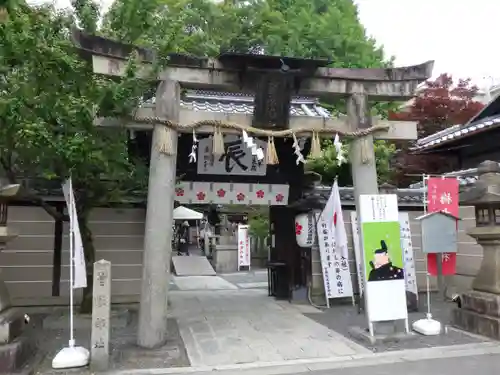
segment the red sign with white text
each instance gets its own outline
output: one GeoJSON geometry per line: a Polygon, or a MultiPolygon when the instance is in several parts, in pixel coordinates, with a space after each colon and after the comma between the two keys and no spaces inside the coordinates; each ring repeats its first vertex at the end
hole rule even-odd
{"type": "MultiPolygon", "coordinates": [[[[458,218],[459,216],[459,184],[457,178],[450,178],[430,177],[427,181],[427,204],[428,212],[435,212],[444,211],[458,218]]],[[[444,253],[442,256],[442,275],[454,275],[456,272],[456,253],[444,253]]],[[[429,274],[433,276],[437,276],[437,253],[429,253],[427,256],[429,274]]],[[[457,224],[457,231],[458,229],[458,222],[457,224]]]]}
{"type": "Polygon", "coordinates": [[[444,211],[458,218],[459,216],[459,186],[457,178],[440,178],[430,177],[427,182],[427,187],[428,213],[433,212],[444,211]]]}
{"type": "MultiPolygon", "coordinates": [[[[442,259],[442,275],[452,275],[456,274],[456,253],[441,253],[442,259]]],[[[428,271],[431,276],[438,276],[437,257],[437,253],[427,253],[427,261],[428,271]]]]}

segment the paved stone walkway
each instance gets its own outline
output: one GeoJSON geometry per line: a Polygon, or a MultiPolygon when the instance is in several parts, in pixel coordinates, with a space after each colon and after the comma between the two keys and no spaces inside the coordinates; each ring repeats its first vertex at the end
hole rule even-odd
{"type": "Polygon", "coordinates": [[[216,276],[178,276],[172,275],[170,283],[170,290],[192,291],[213,290],[249,289],[267,289],[268,285],[267,278],[267,271],[257,270],[259,271],[244,272],[227,274],[223,274],[216,276]]]}
{"type": "Polygon", "coordinates": [[[173,277],[173,280],[178,289],[182,291],[219,290],[229,290],[238,289],[238,287],[222,278],[217,276],[182,276],[180,277],[173,277]]]}
{"type": "Polygon", "coordinates": [[[234,290],[188,291],[175,291],[171,293],[172,308],[171,315],[176,318],[192,366],[209,366],[304,359],[332,357],[369,353],[368,350],[337,333],[326,328],[303,315],[305,309],[317,310],[308,306],[295,307],[287,302],[278,302],[267,296],[267,291],[260,289],[234,290]]]}
{"type": "Polygon", "coordinates": [[[430,374],[437,375],[448,375],[469,374],[474,373],[482,375],[496,375],[499,373],[500,361],[500,355],[478,355],[453,358],[436,359],[408,362],[404,362],[384,364],[366,367],[356,367],[354,366],[346,368],[330,369],[322,371],[311,371],[309,375],[363,375],[367,374],[374,375],[400,374],[411,375],[426,375],[430,374]]]}

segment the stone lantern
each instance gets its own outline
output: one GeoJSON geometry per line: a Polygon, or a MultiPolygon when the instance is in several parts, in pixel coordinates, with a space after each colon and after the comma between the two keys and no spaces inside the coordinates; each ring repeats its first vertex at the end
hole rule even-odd
{"type": "Polygon", "coordinates": [[[467,234],[475,239],[483,249],[483,259],[479,270],[472,284],[472,291],[462,294],[462,307],[453,311],[452,322],[455,326],[471,332],[487,336],[496,339],[500,339],[500,168],[498,162],[486,161],[478,165],[478,180],[474,187],[460,194],[461,204],[475,207],[476,226],[468,230],[467,234]]]}

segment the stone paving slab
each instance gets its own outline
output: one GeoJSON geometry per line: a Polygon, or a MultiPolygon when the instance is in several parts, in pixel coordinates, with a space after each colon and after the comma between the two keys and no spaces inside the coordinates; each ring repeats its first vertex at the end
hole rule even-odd
{"type": "Polygon", "coordinates": [[[207,292],[175,292],[171,294],[172,307],[171,314],[176,318],[192,366],[221,365],[331,357],[360,354],[370,351],[306,317],[294,305],[279,303],[268,297],[266,291],[257,290],[232,290],[207,292]]]}
{"type": "Polygon", "coordinates": [[[268,286],[268,282],[266,281],[262,282],[256,282],[238,283],[236,284],[238,288],[244,289],[263,288],[267,288],[268,286]]]}
{"type": "Polygon", "coordinates": [[[215,276],[216,273],[212,266],[205,256],[190,255],[192,256],[172,256],[173,270],[177,276],[215,276]]]}
{"type": "Polygon", "coordinates": [[[415,349],[378,353],[361,354],[331,358],[300,359],[287,361],[271,362],[261,362],[215,366],[188,367],[175,369],[171,368],[142,370],[136,371],[114,371],[108,375],[142,375],[179,374],[210,375],[215,371],[220,375],[277,375],[311,373],[319,375],[342,374],[363,374],[367,373],[385,375],[396,371],[414,375],[425,375],[430,374],[455,375],[461,372],[457,366],[445,366],[451,363],[475,362],[477,366],[474,371],[480,374],[494,374],[483,370],[489,371],[493,364],[497,369],[500,364],[500,347],[497,342],[486,343],[415,349]],[[422,367],[424,361],[427,364],[435,364],[435,366],[429,366],[422,372],[415,372],[422,367]],[[453,369],[453,372],[448,371],[448,367],[453,369]]]}
{"type": "Polygon", "coordinates": [[[172,278],[175,284],[179,290],[225,290],[238,289],[236,286],[220,277],[216,276],[173,276],[172,278]]]}
{"type": "Polygon", "coordinates": [[[223,273],[218,275],[229,281],[233,283],[261,282],[267,282],[268,278],[267,269],[255,269],[257,270],[242,271],[234,273],[223,273]]]}

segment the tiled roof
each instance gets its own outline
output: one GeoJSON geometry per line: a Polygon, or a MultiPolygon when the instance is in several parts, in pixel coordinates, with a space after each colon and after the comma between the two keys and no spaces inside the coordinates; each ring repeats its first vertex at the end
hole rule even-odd
{"type": "MultiPolygon", "coordinates": [[[[468,187],[474,184],[478,179],[477,168],[472,168],[468,169],[462,170],[446,173],[442,175],[445,177],[456,177],[459,183],[460,187],[468,187]]],[[[419,182],[414,184],[410,185],[410,189],[419,189],[423,187],[423,182],[419,182]]]]}
{"type": "Polygon", "coordinates": [[[497,128],[500,126],[500,94],[496,94],[498,95],[492,100],[477,114],[465,124],[459,125],[455,125],[447,129],[435,133],[424,138],[418,140],[415,147],[412,149],[415,151],[421,151],[438,147],[441,145],[455,141],[475,134],[484,131],[497,128]]]}
{"type": "MultiPolygon", "coordinates": [[[[204,111],[213,112],[232,113],[253,114],[254,104],[253,106],[254,97],[248,94],[238,93],[217,92],[202,90],[189,90],[183,95],[181,101],[181,106],[196,111],[204,111]]],[[[314,98],[300,97],[295,97],[291,99],[290,115],[295,116],[330,117],[329,111],[318,105],[318,100],[314,98]]],[[[154,97],[146,102],[152,103],[156,102],[154,97]]]]}
{"type": "Polygon", "coordinates": [[[415,150],[422,150],[435,147],[441,144],[479,132],[488,128],[495,128],[500,126],[500,115],[489,117],[479,121],[464,125],[455,125],[447,129],[438,132],[424,138],[418,140],[414,149],[415,150]]]}
{"type": "MultiPolygon", "coordinates": [[[[421,206],[423,203],[423,189],[419,188],[400,188],[395,190],[398,197],[398,202],[403,206],[421,206]]],[[[355,204],[354,189],[353,187],[339,187],[339,193],[341,198],[342,204],[353,205],[355,204]]],[[[327,196],[330,192],[331,188],[330,186],[320,186],[316,189],[327,196]]]]}

